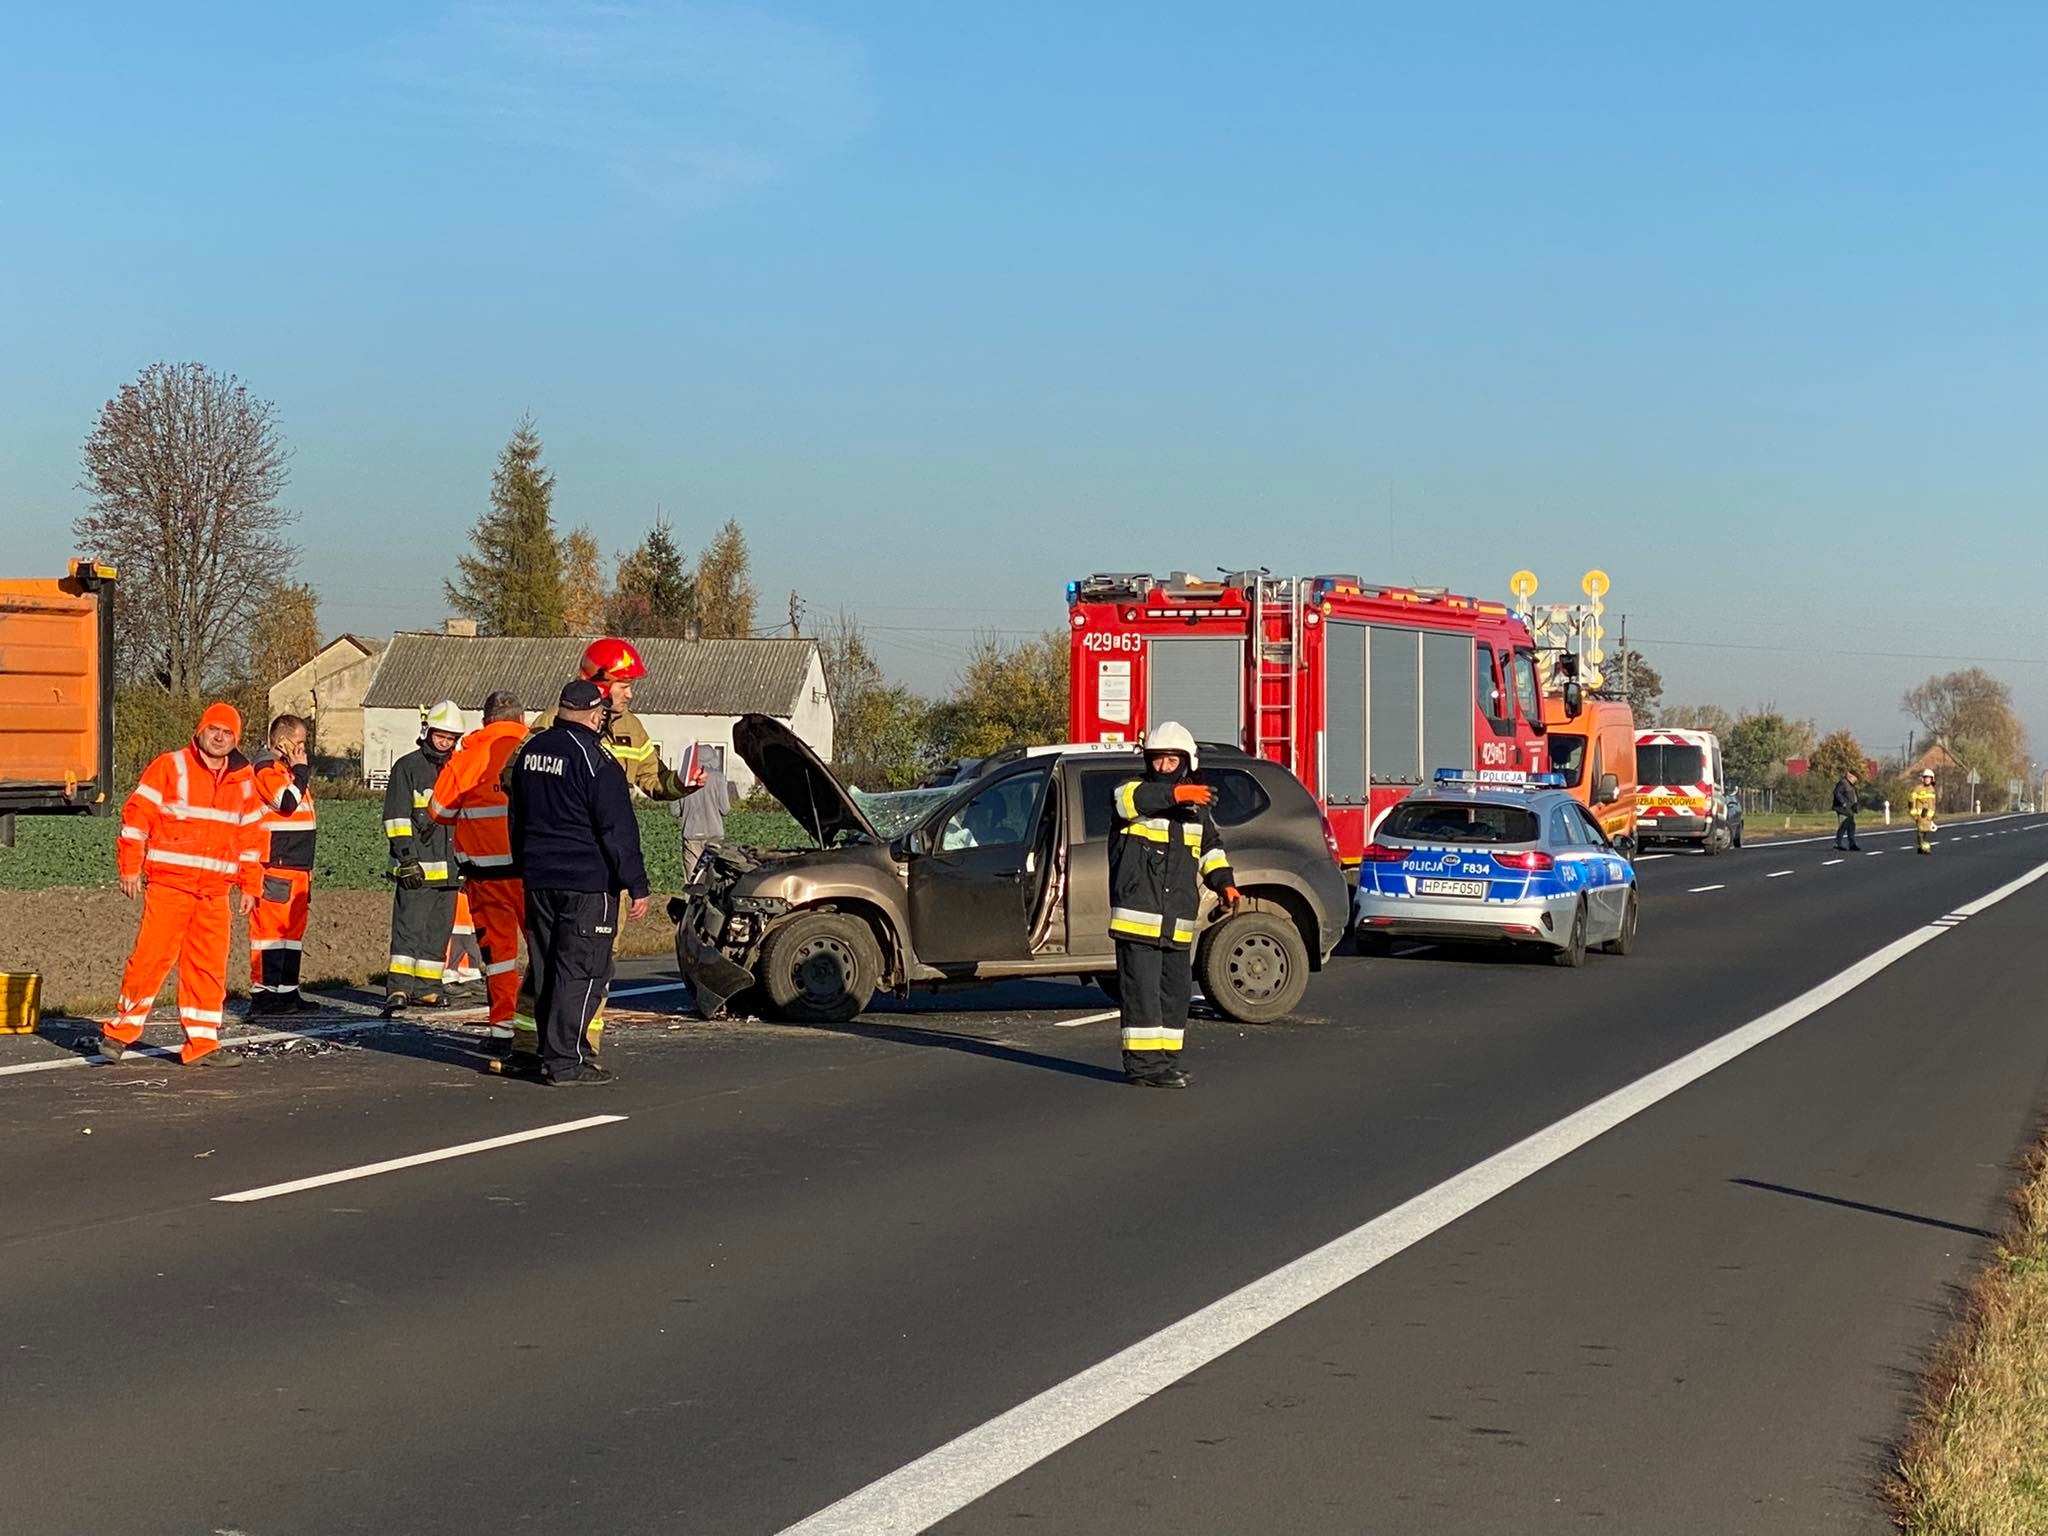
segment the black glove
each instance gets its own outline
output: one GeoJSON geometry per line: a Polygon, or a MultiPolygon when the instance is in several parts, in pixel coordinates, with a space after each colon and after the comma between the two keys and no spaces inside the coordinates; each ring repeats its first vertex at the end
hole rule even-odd
{"type": "Polygon", "coordinates": [[[398,865],[394,872],[394,878],[399,888],[407,890],[423,889],[427,882],[425,872],[420,863],[416,861],[398,865]]]}

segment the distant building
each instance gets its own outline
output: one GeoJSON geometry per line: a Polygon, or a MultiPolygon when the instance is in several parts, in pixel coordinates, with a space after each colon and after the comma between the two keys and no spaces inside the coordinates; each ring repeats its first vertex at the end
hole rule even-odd
{"type": "MultiPolygon", "coordinates": [[[[828,762],[833,755],[835,718],[817,645],[810,639],[633,639],[649,670],[637,684],[633,706],[670,764],[678,764],[691,743],[709,743],[722,749],[728,781],[736,795],[754,788],[753,776],[731,751],[733,725],[742,714],[761,713],[781,720],[828,762]]],[[[392,763],[416,747],[422,710],[446,697],[458,704],[470,729],[479,725],[484,697],[499,687],[515,690],[531,717],[551,715],[562,684],[576,676],[587,640],[480,637],[443,633],[401,633],[392,638],[363,701],[365,779],[374,786],[386,782],[392,763]]]]}
{"type": "MultiPolygon", "coordinates": [[[[285,713],[299,714],[313,721],[313,750],[324,759],[360,755],[364,747],[363,703],[378,661],[388,642],[345,633],[326,644],[313,658],[267,690],[271,717],[285,713]]],[[[265,723],[250,722],[251,729],[260,732],[265,723]]]]}

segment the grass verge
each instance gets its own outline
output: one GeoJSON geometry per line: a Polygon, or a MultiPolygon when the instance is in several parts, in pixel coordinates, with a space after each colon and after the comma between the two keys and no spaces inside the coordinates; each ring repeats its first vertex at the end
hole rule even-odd
{"type": "Polygon", "coordinates": [[[1900,1528],[1911,1536],[2035,1536],[2048,1529],[2048,1142],[2037,1142],[2026,1162],[1995,1262],[1976,1279],[1962,1321],[1940,1350],[1923,1386],[1921,1404],[1887,1488],[1900,1528]]]}

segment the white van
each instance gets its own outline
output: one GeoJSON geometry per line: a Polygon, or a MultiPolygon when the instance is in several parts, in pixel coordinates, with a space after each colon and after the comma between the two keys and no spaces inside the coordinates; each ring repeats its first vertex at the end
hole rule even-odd
{"type": "Polygon", "coordinates": [[[1652,728],[1639,731],[1636,737],[1636,770],[1638,785],[1638,843],[1645,847],[1655,843],[1686,843],[1712,855],[1740,845],[1739,819],[1731,826],[1720,743],[1711,732],[1672,728],[1652,728]]]}

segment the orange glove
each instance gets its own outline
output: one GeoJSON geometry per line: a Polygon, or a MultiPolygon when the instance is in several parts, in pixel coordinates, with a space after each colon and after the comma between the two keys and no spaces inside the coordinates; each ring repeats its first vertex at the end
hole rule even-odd
{"type": "Polygon", "coordinates": [[[1223,905],[1227,910],[1235,910],[1242,899],[1240,891],[1235,886],[1228,886],[1223,891],[1220,898],[1223,905]]]}
{"type": "Polygon", "coordinates": [[[1186,783],[1175,786],[1172,793],[1175,803],[1182,805],[1210,806],[1214,799],[1214,791],[1208,786],[1196,783],[1186,783]]]}

